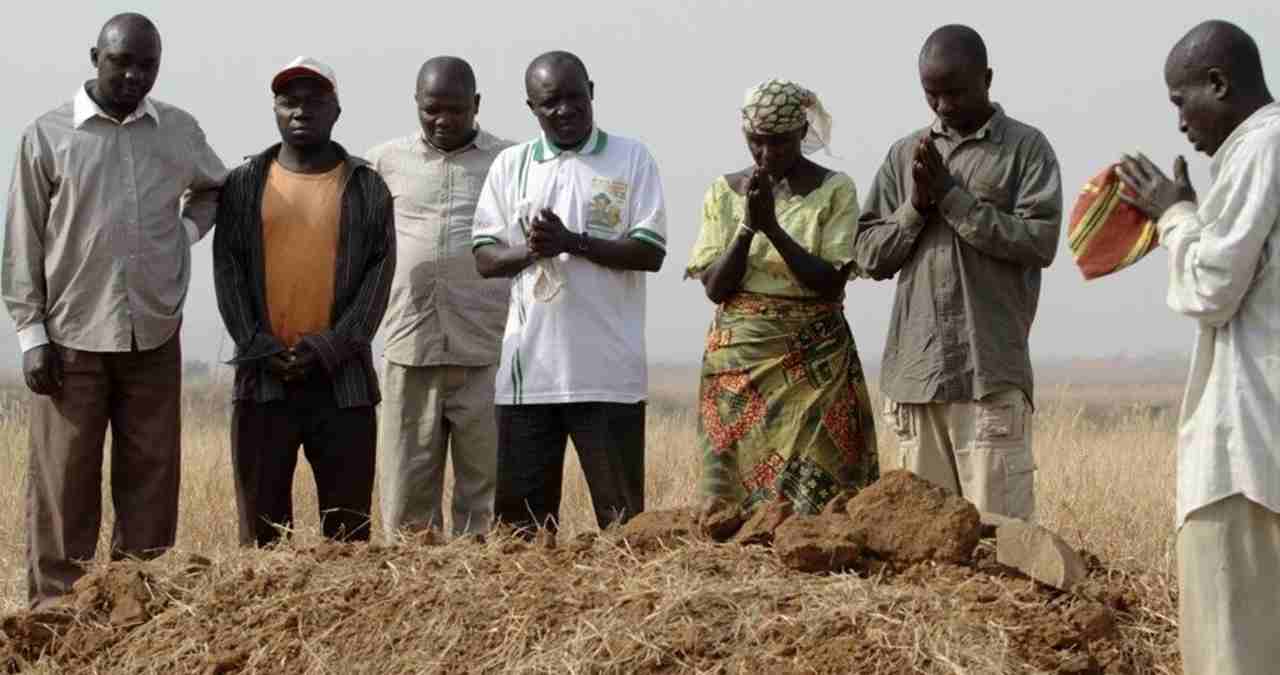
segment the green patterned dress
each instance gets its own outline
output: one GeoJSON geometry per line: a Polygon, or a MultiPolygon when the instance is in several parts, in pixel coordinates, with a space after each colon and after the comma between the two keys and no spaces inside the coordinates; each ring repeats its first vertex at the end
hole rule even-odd
{"type": "MultiPolygon", "coordinates": [[[[874,419],[856,347],[840,301],[825,301],[801,285],[765,236],[757,235],[752,243],[741,290],[718,307],[707,337],[701,375],[698,436],[703,454],[701,489],[704,497],[716,497],[749,509],[771,499],[788,499],[799,513],[816,513],[840,490],[861,488],[879,477],[874,419]]],[[[818,189],[805,196],[782,195],[776,198],[777,220],[782,228],[805,249],[841,268],[850,262],[859,211],[854,183],[846,174],[832,172],[818,189]]],[[[721,177],[711,187],[705,197],[701,230],[685,276],[698,278],[729,246],[744,216],[745,200],[721,177]]]]}

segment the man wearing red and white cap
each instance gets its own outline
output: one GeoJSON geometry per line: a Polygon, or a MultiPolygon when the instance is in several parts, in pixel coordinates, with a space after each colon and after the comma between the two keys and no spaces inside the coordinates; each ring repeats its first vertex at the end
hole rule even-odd
{"type": "Polygon", "coordinates": [[[316,481],[323,533],[330,538],[367,540],[375,460],[376,419],[374,407],[381,399],[369,346],[385,311],[395,264],[395,237],[391,195],[380,175],[330,139],[340,113],[334,69],[314,59],[302,56],[282,68],[270,82],[281,141],[230,173],[218,212],[214,249],[216,292],[223,319],[236,345],[232,451],[242,545],[266,545],[292,523],[291,487],[299,445],[304,448],[316,481]]]}

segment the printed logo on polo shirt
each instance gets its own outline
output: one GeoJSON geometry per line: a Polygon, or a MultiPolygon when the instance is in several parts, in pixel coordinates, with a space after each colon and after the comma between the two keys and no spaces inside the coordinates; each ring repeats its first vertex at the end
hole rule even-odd
{"type": "Polygon", "coordinates": [[[628,184],[622,180],[616,180],[604,177],[597,177],[592,179],[591,194],[586,222],[589,233],[595,236],[612,238],[620,234],[622,224],[623,210],[627,200],[628,184]]]}

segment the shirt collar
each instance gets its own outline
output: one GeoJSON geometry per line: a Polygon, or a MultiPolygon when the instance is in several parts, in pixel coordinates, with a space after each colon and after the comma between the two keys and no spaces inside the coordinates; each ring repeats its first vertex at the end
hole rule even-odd
{"type": "Polygon", "coordinates": [[[86,88],[83,84],[78,88],[73,100],[73,120],[75,128],[80,128],[90,119],[94,117],[100,117],[123,126],[135,122],[148,115],[159,125],[160,117],[150,97],[145,97],[140,105],[121,122],[110,116],[88,95],[86,88]]]}
{"type": "Polygon", "coordinates": [[[1257,128],[1273,121],[1280,113],[1280,102],[1273,102],[1258,109],[1237,126],[1222,144],[1211,160],[1210,167],[1210,173],[1214,180],[1219,173],[1226,156],[1228,154],[1227,149],[1237,142],[1242,136],[1257,128]]]}
{"type": "Polygon", "coordinates": [[[484,152],[496,148],[496,137],[485,131],[477,124],[475,128],[477,133],[470,143],[452,151],[445,151],[435,146],[427,140],[424,132],[420,128],[417,133],[417,138],[426,149],[430,152],[442,155],[452,155],[461,153],[474,148],[484,152]]]}
{"type": "Polygon", "coordinates": [[[1000,143],[1004,137],[1007,118],[1001,105],[993,102],[992,104],[994,111],[992,115],[982,127],[967,136],[962,137],[944,128],[941,120],[936,118],[930,127],[930,133],[934,136],[944,136],[957,142],[970,139],[980,140],[990,138],[993,142],[1000,143]]]}
{"type": "Polygon", "coordinates": [[[587,156],[601,153],[607,145],[608,135],[593,125],[592,130],[586,141],[581,148],[575,151],[568,151],[558,147],[548,139],[544,133],[534,142],[532,158],[537,162],[544,162],[556,158],[565,153],[587,156]]]}

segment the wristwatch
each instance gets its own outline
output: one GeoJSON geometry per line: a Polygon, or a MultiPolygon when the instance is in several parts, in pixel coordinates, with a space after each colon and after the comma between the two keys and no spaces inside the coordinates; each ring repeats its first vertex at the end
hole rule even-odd
{"type": "Polygon", "coordinates": [[[575,250],[574,252],[579,255],[587,255],[589,248],[589,235],[584,231],[579,235],[575,250]]]}

